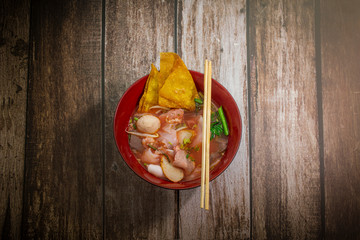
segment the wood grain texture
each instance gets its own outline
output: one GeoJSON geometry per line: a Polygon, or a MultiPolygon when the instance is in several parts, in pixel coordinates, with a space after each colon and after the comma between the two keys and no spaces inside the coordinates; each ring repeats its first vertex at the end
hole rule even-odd
{"type": "Polygon", "coordinates": [[[30,50],[31,54],[28,98],[25,188],[24,196],[23,239],[101,239],[103,223],[101,132],[101,1],[33,1],[32,9],[30,50]]]}
{"type": "Polygon", "coordinates": [[[175,7],[173,1],[142,1],[112,1],[106,2],[106,14],[105,89],[105,148],[106,156],[105,171],[106,175],[105,184],[105,239],[177,239],[177,196],[175,191],[160,188],[152,185],[139,178],[126,164],[122,159],[116,147],[113,135],[113,117],[119,100],[127,88],[139,78],[149,73],[151,63],[159,61],[159,52],[174,51],[174,31],[175,7]]]}
{"type": "Polygon", "coordinates": [[[29,25],[30,5],[29,1],[2,1],[0,4],[0,106],[0,230],[0,239],[18,239],[20,236],[20,228],[22,207],[23,189],[24,165],[26,109],[26,95],[28,68],[28,51],[29,25]]]}
{"type": "Polygon", "coordinates": [[[245,1],[208,1],[204,0],[192,1],[185,1],[179,2],[178,13],[179,18],[178,25],[178,52],[189,69],[204,72],[205,57],[212,61],[213,77],[229,90],[237,103],[242,117],[243,130],[240,148],[235,158],[227,170],[210,184],[210,211],[200,209],[200,188],[180,192],[180,239],[250,239],[250,191],[249,168],[247,99],[246,48],[246,14],[245,1]]]}
{"type": "Polygon", "coordinates": [[[263,1],[249,1],[249,36],[250,64],[251,130],[252,182],[252,230],[254,239],[319,239],[321,232],[321,211],[319,141],[317,105],[315,54],[315,1],[263,1]]]}
{"type": "Polygon", "coordinates": [[[360,157],[360,54],[360,36],[359,32],[360,26],[360,1],[331,1],[320,1],[320,24],[322,71],[323,122],[325,181],[325,219],[326,239],[360,239],[360,157]]]}

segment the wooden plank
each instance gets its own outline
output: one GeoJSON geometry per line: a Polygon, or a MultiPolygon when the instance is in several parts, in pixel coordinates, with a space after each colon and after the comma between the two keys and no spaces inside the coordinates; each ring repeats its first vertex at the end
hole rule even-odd
{"type": "Polygon", "coordinates": [[[322,70],[323,124],[324,145],[325,211],[325,239],[360,239],[360,187],[360,106],[360,70],[359,66],[360,60],[360,37],[359,33],[360,25],[360,1],[335,1],[320,1],[320,26],[322,70]]]}
{"type": "Polygon", "coordinates": [[[321,202],[320,179],[319,139],[317,104],[315,53],[315,6],[314,1],[259,1],[250,1],[249,10],[249,46],[250,68],[251,130],[250,128],[252,165],[252,238],[257,239],[319,239],[321,234],[321,202]]]}
{"type": "Polygon", "coordinates": [[[28,99],[25,188],[24,197],[23,238],[40,239],[102,239],[103,217],[102,185],[101,128],[101,7],[101,1],[33,1],[32,8],[30,50],[31,54],[28,99]]]}
{"type": "Polygon", "coordinates": [[[24,169],[25,131],[27,75],[28,75],[28,52],[30,1],[2,1],[0,8],[0,104],[0,190],[0,239],[20,239],[20,230],[22,206],[24,169]]]}
{"type": "Polygon", "coordinates": [[[106,175],[105,184],[105,238],[110,239],[173,239],[177,238],[176,214],[177,210],[177,196],[175,191],[163,189],[149,184],[134,174],[121,158],[114,141],[113,132],[113,118],[119,99],[128,87],[138,79],[150,72],[150,64],[159,60],[159,52],[164,51],[174,51],[174,25],[175,7],[173,1],[162,1],[158,0],[146,1],[112,1],[106,3],[106,35],[105,90],[105,131],[106,135],[105,144],[106,157],[105,170],[106,175]]]}
{"type": "Polygon", "coordinates": [[[188,68],[203,73],[205,57],[212,61],[213,71],[213,78],[217,80],[227,88],[237,102],[242,118],[243,130],[241,144],[236,156],[228,169],[210,184],[210,211],[200,209],[200,188],[180,192],[180,239],[250,239],[250,193],[248,137],[247,94],[247,75],[246,64],[247,60],[246,39],[246,1],[214,1],[198,0],[190,1],[186,0],[179,3],[178,12],[179,19],[178,23],[179,35],[178,51],[188,68]]]}

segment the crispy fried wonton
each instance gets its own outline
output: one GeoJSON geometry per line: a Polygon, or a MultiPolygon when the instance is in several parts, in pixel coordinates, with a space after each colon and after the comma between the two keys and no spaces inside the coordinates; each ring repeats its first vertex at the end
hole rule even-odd
{"type": "Polygon", "coordinates": [[[166,107],[175,108],[183,108],[191,111],[195,111],[195,105],[194,98],[199,96],[195,85],[191,75],[187,68],[179,56],[175,53],[160,53],[160,59],[159,86],[159,105],[166,107]],[[164,79],[165,79],[162,85],[160,82],[164,79]]]}
{"type": "Polygon", "coordinates": [[[174,107],[178,108],[182,108],[186,109],[190,111],[195,111],[195,105],[194,98],[197,97],[197,93],[196,88],[191,75],[187,69],[184,70],[182,67],[177,67],[168,77],[159,92],[159,105],[166,107],[174,108],[174,107]]]}
{"type": "Polygon", "coordinates": [[[160,72],[152,65],[151,72],[147,80],[143,95],[139,104],[139,112],[148,112],[150,107],[156,105],[172,108],[183,108],[191,111],[195,111],[195,105],[194,98],[198,97],[198,93],[192,77],[184,63],[176,53],[172,53],[160,53],[160,72]]]}
{"type": "Polygon", "coordinates": [[[157,79],[158,72],[155,66],[152,63],[151,67],[151,71],[149,75],[147,80],[142,98],[140,99],[139,106],[139,112],[148,112],[150,107],[158,104],[159,92],[158,81],[158,77],[157,79]]]}

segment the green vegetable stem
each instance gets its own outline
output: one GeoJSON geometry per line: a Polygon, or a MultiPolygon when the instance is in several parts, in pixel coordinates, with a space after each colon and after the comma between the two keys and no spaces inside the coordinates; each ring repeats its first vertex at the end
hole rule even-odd
{"type": "Polygon", "coordinates": [[[199,104],[203,104],[203,101],[199,98],[195,98],[194,101],[199,104]]]}
{"type": "Polygon", "coordinates": [[[226,136],[230,134],[229,133],[227,122],[223,111],[222,105],[218,110],[218,112],[221,122],[223,126],[224,133],[226,136]]]}

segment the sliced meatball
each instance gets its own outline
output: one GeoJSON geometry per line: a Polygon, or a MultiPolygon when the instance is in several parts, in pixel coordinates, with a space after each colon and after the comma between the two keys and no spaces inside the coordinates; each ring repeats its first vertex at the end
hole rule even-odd
{"type": "Polygon", "coordinates": [[[129,141],[129,144],[131,148],[136,150],[140,152],[144,150],[144,147],[143,147],[141,138],[137,136],[133,135],[132,135],[129,141]]]}
{"type": "Polygon", "coordinates": [[[184,169],[185,175],[189,175],[193,171],[195,167],[195,163],[186,157],[187,154],[186,151],[182,150],[180,150],[176,152],[173,163],[171,164],[176,167],[184,169]]]}

